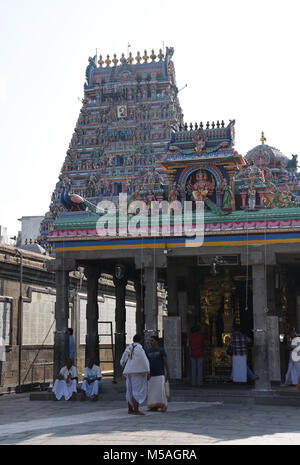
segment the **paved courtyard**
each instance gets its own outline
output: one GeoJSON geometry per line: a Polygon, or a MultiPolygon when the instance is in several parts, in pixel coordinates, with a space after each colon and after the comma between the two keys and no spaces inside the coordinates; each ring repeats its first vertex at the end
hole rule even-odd
{"type": "Polygon", "coordinates": [[[144,445],[158,445],[245,444],[300,444],[300,407],[247,405],[243,404],[224,404],[220,402],[170,402],[168,412],[164,414],[157,412],[146,412],[146,407],[141,408],[147,415],[138,417],[127,414],[125,401],[113,401],[102,399],[97,402],[29,401],[29,394],[14,394],[0,396],[0,444],[65,444],[144,445]]]}

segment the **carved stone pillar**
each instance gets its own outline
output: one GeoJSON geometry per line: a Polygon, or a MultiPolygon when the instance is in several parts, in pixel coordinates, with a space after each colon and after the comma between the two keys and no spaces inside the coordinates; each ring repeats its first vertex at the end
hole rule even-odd
{"type": "Polygon", "coordinates": [[[100,277],[101,273],[100,269],[98,265],[88,265],[85,269],[85,275],[87,279],[87,296],[86,317],[87,323],[86,346],[86,350],[85,355],[86,359],[93,359],[95,364],[99,364],[99,347],[98,324],[99,317],[98,302],[98,281],[100,277]]]}
{"type": "Polygon", "coordinates": [[[68,329],[69,307],[69,271],[61,270],[56,270],[55,274],[56,278],[56,297],[55,310],[56,330],[54,334],[54,351],[53,380],[55,380],[60,370],[64,366],[69,353],[69,340],[68,329]]]}
{"type": "Polygon", "coordinates": [[[268,347],[269,369],[269,374],[270,382],[272,383],[281,384],[281,373],[280,350],[279,323],[279,318],[277,314],[276,306],[275,285],[276,287],[275,276],[275,266],[270,266],[270,264],[267,268],[267,291],[268,313],[267,317],[268,337],[268,347]]]}
{"type": "Polygon", "coordinates": [[[260,377],[255,382],[255,390],[271,390],[269,375],[268,356],[267,323],[267,315],[266,311],[267,305],[267,286],[265,274],[265,268],[263,264],[258,264],[256,265],[252,265],[253,291],[253,309],[254,331],[254,366],[255,374],[260,377]]]}
{"type": "Polygon", "coordinates": [[[122,265],[117,265],[114,273],[113,280],[115,287],[116,306],[115,309],[115,324],[116,322],[115,331],[115,379],[120,380],[122,379],[122,374],[123,370],[120,364],[120,360],[123,353],[126,347],[126,307],[125,303],[127,278],[125,271],[125,267],[122,265]]]}
{"type": "Polygon", "coordinates": [[[144,286],[141,282],[140,276],[135,279],[134,284],[136,295],[136,334],[140,334],[142,337],[144,333],[144,286]]]}
{"type": "Polygon", "coordinates": [[[150,348],[150,337],[153,335],[157,335],[158,331],[158,311],[157,288],[157,268],[153,267],[145,267],[144,271],[145,293],[145,324],[144,341],[144,345],[145,349],[150,348]]]}
{"type": "Polygon", "coordinates": [[[177,287],[177,277],[176,270],[172,270],[172,268],[170,264],[168,264],[167,273],[167,280],[168,302],[167,308],[168,312],[168,316],[177,316],[178,314],[178,308],[177,287]]]}

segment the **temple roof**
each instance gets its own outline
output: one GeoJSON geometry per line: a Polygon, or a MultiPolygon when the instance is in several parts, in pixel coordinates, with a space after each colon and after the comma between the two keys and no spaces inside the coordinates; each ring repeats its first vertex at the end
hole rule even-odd
{"type": "MultiPolygon", "coordinates": [[[[165,56],[160,48],[157,56],[152,49],[150,56],[145,49],[143,53],[137,52],[135,59],[130,51],[128,57],[125,57],[123,53],[119,59],[116,54],[108,55],[106,59],[100,55],[97,68],[97,57],[89,58],[89,64],[86,70],[86,75],[87,83],[85,89],[92,88],[96,85],[101,85],[105,87],[106,91],[110,91],[109,86],[119,83],[129,82],[132,80],[143,82],[148,82],[168,80],[170,75],[169,72],[172,67],[170,61],[175,50],[171,47],[166,47],[165,56]]],[[[111,92],[115,91],[112,87],[111,92]]]]}
{"type": "MultiPolygon", "coordinates": [[[[300,221],[300,209],[296,207],[291,208],[285,208],[263,209],[255,211],[249,211],[237,210],[227,215],[221,216],[214,213],[205,211],[204,218],[205,224],[214,223],[232,223],[248,221],[252,222],[257,221],[265,222],[266,220],[274,222],[281,220],[285,220],[292,219],[300,221]]],[[[99,215],[92,212],[87,211],[85,212],[64,212],[60,213],[54,224],[54,231],[50,232],[50,237],[57,237],[56,231],[69,230],[78,230],[78,235],[89,235],[89,229],[91,232],[96,228],[99,215]],[[79,232],[83,230],[85,232],[79,232]]],[[[72,237],[71,231],[65,235],[72,237]]],[[[297,229],[300,227],[297,223],[297,229]]],[[[273,227],[276,227],[275,222],[273,227]]],[[[171,224],[172,222],[172,215],[171,217],[171,224]]]]}
{"type": "Polygon", "coordinates": [[[265,144],[266,139],[262,131],[261,140],[261,144],[256,146],[249,151],[247,153],[244,158],[246,162],[250,164],[252,161],[255,165],[266,166],[273,168],[284,168],[288,165],[289,158],[284,155],[280,150],[271,146],[265,144]]]}
{"type": "Polygon", "coordinates": [[[203,123],[188,126],[187,124],[172,133],[172,137],[167,154],[157,163],[165,169],[172,167],[185,166],[187,162],[192,164],[213,163],[218,164],[223,163],[235,165],[244,165],[245,163],[241,155],[233,148],[234,144],[234,130],[235,120],[231,121],[226,127],[223,119],[222,122],[212,123],[207,122],[205,130],[203,123]]]}

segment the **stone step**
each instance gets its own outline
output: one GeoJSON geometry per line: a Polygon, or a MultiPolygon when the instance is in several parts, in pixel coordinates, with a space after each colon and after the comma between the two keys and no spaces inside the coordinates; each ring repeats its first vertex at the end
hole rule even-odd
{"type": "Polygon", "coordinates": [[[300,394],[296,391],[291,391],[287,392],[283,391],[257,391],[253,390],[243,391],[234,391],[236,390],[228,391],[222,391],[204,390],[200,389],[192,392],[184,390],[178,390],[172,389],[171,385],[171,390],[172,396],[183,396],[191,398],[195,397],[210,396],[216,396],[220,397],[229,396],[229,397],[234,396],[247,396],[245,397],[254,396],[259,397],[263,396],[274,397],[291,397],[300,398],[300,394]]]}
{"type": "Polygon", "coordinates": [[[171,389],[171,400],[176,402],[187,402],[191,401],[206,402],[240,403],[248,403],[264,405],[281,405],[300,406],[300,394],[297,392],[288,392],[272,391],[268,392],[260,391],[252,391],[250,390],[242,392],[241,391],[219,392],[206,391],[190,392],[171,389]]]}
{"type": "MultiPolygon", "coordinates": [[[[242,403],[262,405],[295,406],[300,407],[300,395],[292,393],[284,393],[284,395],[279,395],[282,393],[272,392],[269,393],[261,392],[254,393],[250,391],[242,393],[240,392],[217,392],[219,393],[208,392],[188,393],[184,391],[180,392],[174,390],[171,394],[170,402],[188,402],[192,401],[199,402],[222,402],[226,404],[237,404],[242,403]]],[[[111,390],[106,390],[100,394],[99,401],[125,401],[125,388],[122,392],[113,389],[111,390]]],[[[43,391],[45,392],[30,392],[30,400],[35,401],[53,401],[54,399],[52,392],[43,391]]],[[[76,396],[78,401],[80,398],[80,390],[76,396]]]]}
{"type": "MultiPolygon", "coordinates": [[[[30,395],[29,399],[32,401],[53,401],[54,397],[52,392],[31,392],[30,395]]],[[[116,395],[112,394],[101,394],[100,393],[99,400],[110,401],[117,401],[124,400],[125,398],[125,392],[123,395],[121,394],[116,395]]],[[[76,400],[80,400],[81,394],[82,393],[78,392],[75,394],[76,400]]]]}

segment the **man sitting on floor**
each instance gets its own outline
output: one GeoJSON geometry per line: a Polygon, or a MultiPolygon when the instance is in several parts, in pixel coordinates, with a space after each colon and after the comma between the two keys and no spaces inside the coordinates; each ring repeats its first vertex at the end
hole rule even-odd
{"type": "Polygon", "coordinates": [[[103,388],[102,387],[102,375],[100,367],[94,364],[94,361],[91,359],[87,359],[87,365],[85,369],[84,376],[84,380],[81,387],[82,391],[82,401],[86,400],[86,397],[90,398],[95,401],[98,400],[99,389],[103,388]]]}
{"type": "Polygon", "coordinates": [[[61,369],[52,389],[53,394],[54,393],[56,400],[60,400],[64,396],[65,400],[75,400],[75,394],[77,391],[77,387],[78,375],[76,367],[72,365],[72,359],[66,359],[66,365],[61,369]]]}

